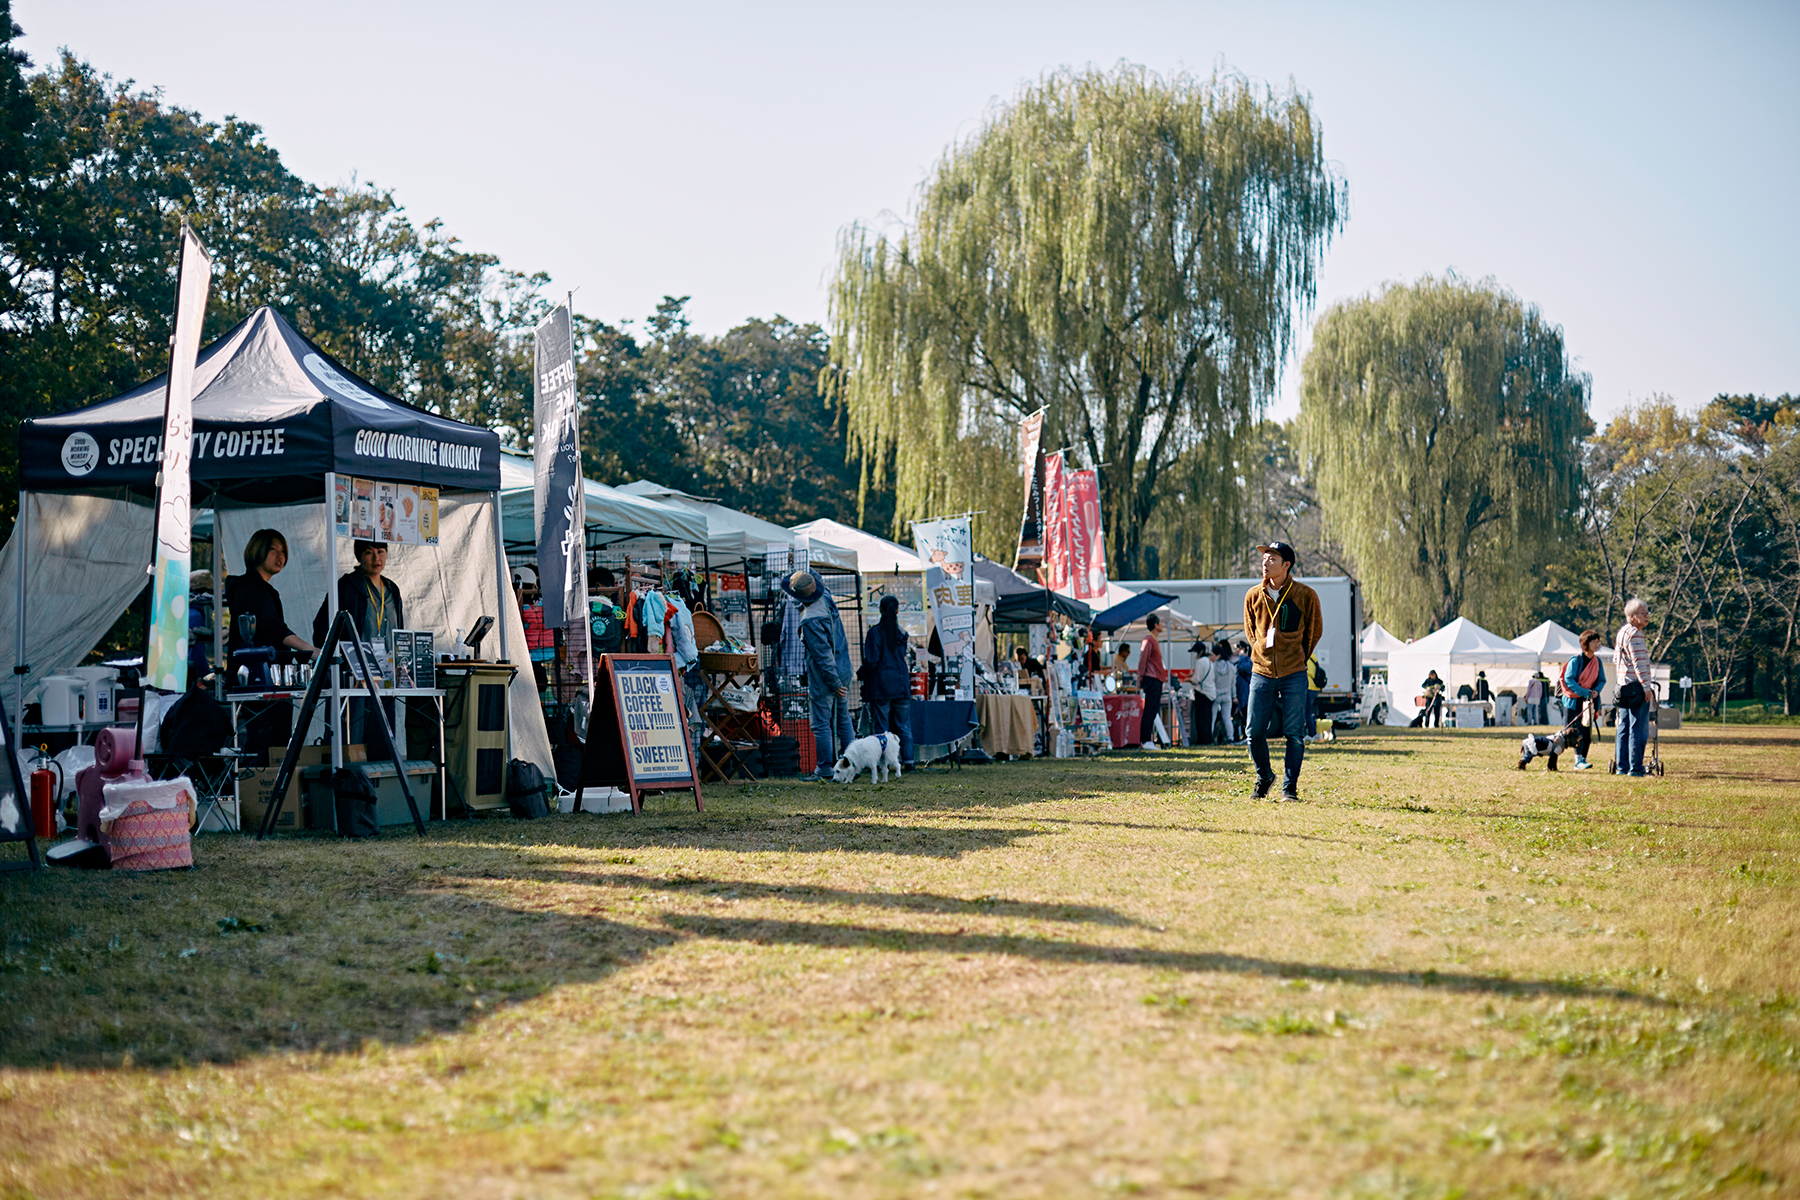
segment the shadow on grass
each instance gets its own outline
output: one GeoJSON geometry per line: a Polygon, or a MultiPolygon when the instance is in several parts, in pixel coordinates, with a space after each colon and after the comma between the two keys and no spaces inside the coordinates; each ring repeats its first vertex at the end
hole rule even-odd
{"type": "Polygon", "coordinates": [[[749,900],[781,900],[812,904],[874,907],[904,912],[999,917],[1142,928],[1151,927],[1110,907],[1011,900],[996,896],[968,898],[920,892],[890,892],[843,889],[803,884],[785,885],[680,874],[668,877],[572,870],[524,871],[507,876],[511,879],[709,896],[749,900]]]}
{"type": "Polygon", "coordinates": [[[1034,938],[958,933],[936,933],[871,927],[684,915],[664,915],[663,925],[679,935],[720,941],[834,947],[864,945],[887,950],[937,954],[1017,956],[1061,963],[1139,966],[1193,973],[1224,973],[1381,986],[1421,987],[1447,991],[1519,995],[1559,995],[1663,1005],[1663,1000],[1624,988],[1594,986],[1570,980],[1525,979],[1432,970],[1413,972],[1275,960],[1230,954],[1165,950],[1143,947],[1112,947],[1034,938]]]}
{"type": "Polygon", "coordinates": [[[900,824],[886,820],[887,812],[858,807],[842,811],[721,818],[709,813],[697,821],[682,823],[648,821],[622,816],[616,818],[566,817],[539,820],[522,834],[516,825],[496,827],[505,832],[489,833],[480,826],[471,827],[457,839],[463,845],[517,851],[523,842],[616,850],[675,849],[804,853],[827,851],[907,855],[955,859],[971,853],[1012,847],[1027,839],[1043,836],[1044,831],[1021,827],[979,826],[962,828],[900,824]]]}

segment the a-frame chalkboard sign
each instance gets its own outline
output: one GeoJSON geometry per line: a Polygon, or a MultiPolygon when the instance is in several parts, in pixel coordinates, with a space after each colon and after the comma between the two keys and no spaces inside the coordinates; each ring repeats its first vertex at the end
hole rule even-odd
{"type": "Polygon", "coordinates": [[[30,870],[39,869],[44,865],[39,853],[29,803],[29,796],[22,779],[17,756],[11,743],[11,732],[4,706],[0,700],[0,754],[6,759],[6,768],[0,771],[0,842],[22,841],[26,843],[28,859],[0,862],[0,871],[30,870]]]}
{"type": "Polygon", "coordinates": [[[600,656],[595,700],[586,737],[580,787],[615,787],[629,792],[635,812],[641,812],[644,795],[658,791],[692,791],[698,811],[705,811],[680,679],[671,655],[614,654],[600,656]]]}

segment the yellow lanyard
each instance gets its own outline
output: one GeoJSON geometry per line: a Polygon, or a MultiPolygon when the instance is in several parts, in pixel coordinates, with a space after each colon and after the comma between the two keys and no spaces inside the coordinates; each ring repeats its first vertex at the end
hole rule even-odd
{"type": "Polygon", "coordinates": [[[1282,588],[1275,601],[1271,613],[1271,627],[1278,631],[1279,613],[1281,605],[1292,586],[1293,581],[1290,576],[1290,582],[1282,588]]]}
{"type": "Polygon", "coordinates": [[[377,613],[377,619],[373,632],[378,635],[382,632],[382,627],[385,621],[385,607],[386,597],[385,586],[377,588],[365,579],[365,587],[369,590],[372,604],[379,602],[377,613]]]}

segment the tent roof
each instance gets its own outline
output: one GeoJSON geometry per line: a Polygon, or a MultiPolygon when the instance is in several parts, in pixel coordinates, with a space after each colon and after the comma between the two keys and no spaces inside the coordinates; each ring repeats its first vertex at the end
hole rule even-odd
{"type": "MultiPolygon", "coordinates": [[[[194,379],[192,475],[197,485],[245,502],[264,505],[319,499],[326,472],[457,489],[491,491],[500,487],[498,434],[409,406],[355,375],[303,336],[266,305],[199,352],[194,379]]],[[[159,375],[112,399],[21,424],[19,439],[22,487],[26,490],[79,490],[123,486],[144,494],[154,494],[165,403],[166,375],[159,375]]]]}
{"type": "MultiPolygon", "coordinates": [[[[623,537],[647,537],[708,545],[709,525],[703,516],[644,497],[631,495],[590,479],[584,481],[586,527],[590,530],[623,537]]],[[[510,545],[535,544],[535,485],[532,456],[504,449],[500,458],[504,536],[510,545]]]]}
{"type": "Polygon", "coordinates": [[[1460,616],[1426,637],[1390,650],[1390,655],[1423,656],[1444,656],[1455,662],[1468,663],[1535,663],[1538,656],[1534,650],[1500,637],[1460,616]]]}
{"type": "MultiPolygon", "coordinates": [[[[796,535],[793,531],[762,519],[648,480],[639,480],[620,486],[617,490],[627,495],[651,499],[661,504],[701,515],[709,525],[706,541],[715,569],[720,563],[764,556],[768,545],[795,546],[796,535]]],[[[857,554],[825,541],[809,538],[809,562],[813,565],[854,572],[859,569],[857,554]]]]}
{"type": "Polygon", "coordinates": [[[1536,652],[1540,659],[1568,658],[1581,652],[1578,635],[1552,620],[1548,620],[1513,641],[1536,652]]]}
{"type": "MultiPolygon", "coordinates": [[[[1179,598],[1171,594],[1148,590],[1128,596],[1096,615],[1091,624],[1105,631],[1117,630],[1133,623],[1164,607],[1179,598]]],[[[1115,585],[1108,585],[1110,593],[1115,585]]]]}
{"type": "Polygon", "coordinates": [[[1404,649],[1408,644],[1393,635],[1378,622],[1371,622],[1364,630],[1360,638],[1360,646],[1365,664],[1377,665],[1386,662],[1391,651],[1404,649]]]}
{"type": "Polygon", "coordinates": [[[923,570],[916,550],[828,518],[823,518],[790,527],[792,533],[848,549],[857,556],[858,569],[863,573],[919,572],[923,570]]]}
{"type": "Polygon", "coordinates": [[[1020,574],[977,553],[972,561],[976,580],[992,585],[995,592],[994,620],[997,628],[1004,632],[1016,632],[1034,624],[1044,624],[1052,614],[1061,614],[1078,623],[1088,623],[1095,617],[1092,608],[1083,602],[1049,591],[1020,574]]]}

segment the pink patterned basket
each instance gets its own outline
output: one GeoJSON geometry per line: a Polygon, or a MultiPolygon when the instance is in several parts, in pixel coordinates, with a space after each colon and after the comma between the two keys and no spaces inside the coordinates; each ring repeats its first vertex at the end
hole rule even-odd
{"type": "Polygon", "coordinates": [[[125,812],[112,822],[110,833],[111,864],[113,869],[144,871],[191,867],[193,863],[190,823],[193,801],[192,791],[187,791],[175,808],[155,809],[142,800],[133,800],[125,812]]]}

